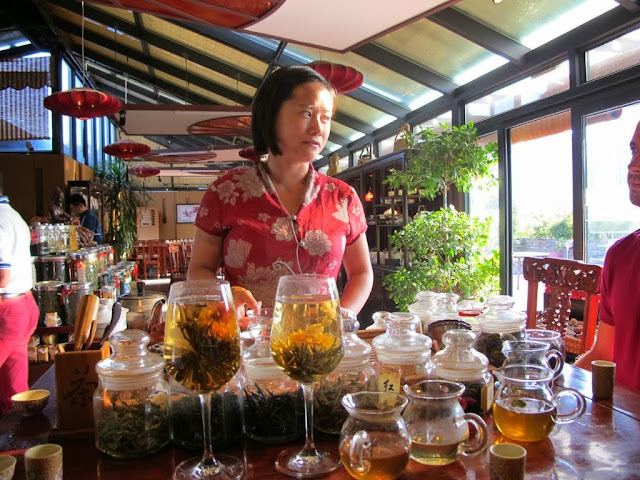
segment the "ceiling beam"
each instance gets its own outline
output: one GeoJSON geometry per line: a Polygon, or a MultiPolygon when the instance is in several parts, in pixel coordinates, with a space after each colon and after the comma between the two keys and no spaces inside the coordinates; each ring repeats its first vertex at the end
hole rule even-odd
{"type": "Polygon", "coordinates": [[[428,17],[427,19],[496,54],[506,58],[518,65],[522,65],[526,54],[531,51],[527,47],[490,27],[470,17],[464,13],[452,7],[440,11],[428,17]]]}
{"type": "Polygon", "coordinates": [[[374,43],[370,43],[362,46],[353,51],[359,55],[411,79],[426,86],[446,94],[451,94],[458,85],[449,79],[439,74],[402,57],[374,43]]]}

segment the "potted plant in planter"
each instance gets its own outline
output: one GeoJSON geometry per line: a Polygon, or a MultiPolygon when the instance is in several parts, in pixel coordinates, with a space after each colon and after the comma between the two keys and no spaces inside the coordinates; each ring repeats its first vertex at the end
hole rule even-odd
{"type": "Polygon", "coordinates": [[[490,173],[490,166],[497,161],[497,146],[494,142],[481,147],[477,142],[477,133],[473,123],[458,127],[450,127],[446,124],[441,125],[443,132],[437,133],[428,127],[416,134],[405,172],[395,171],[386,180],[390,187],[407,191],[417,191],[420,196],[433,201],[439,193],[443,199],[443,207],[436,211],[419,213],[390,239],[393,250],[407,253],[408,264],[384,278],[383,284],[399,309],[404,310],[415,301],[416,292],[427,290],[442,292],[454,292],[463,297],[484,297],[497,291],[499,279],[498,252],[487,252],[489,237],[489,222],[471,218],[466,214],[447,206],[447,193],[451,185],[464,192],[480,180],[485,180],[488,185],[496,181],[490,173]]]}
{"type": "Polygon", "coordinates": [[[137,208],[148,202],[149,196],[147,192],[132,181],[129,176],[127,164],[119,158],[107,163],[104,169],[96,168],[94,172],[94,178],[108,188],[108,193],[105,197],[105,207],[108,212],[108,223],[104,238],[105,243],[113,244],[119,260],[126,260],[130,254],[137,239],[137,208]]]}

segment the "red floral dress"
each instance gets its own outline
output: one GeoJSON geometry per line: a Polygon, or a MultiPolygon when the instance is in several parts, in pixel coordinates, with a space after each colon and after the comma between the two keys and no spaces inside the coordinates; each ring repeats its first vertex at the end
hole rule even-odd
{"type": "Polygon", "coordinates": [[[354,189],[342,181],[320,174],[310,167],[303,203],[295,216],[291,216],[281,204],[271,181],[263,165],[235,169],[213,182],[202,199],[195,224],[199,228],[209,234],[223,237],[223,257],[226,277],[232,285],[239,285],[251,291],[255,298],[266,306],[273,305],[278,277],[290,273],[283,263],[296,273],[319,273],[337,277],[346,246],[354,243],[367,227],[362,205],[354,189]]]}

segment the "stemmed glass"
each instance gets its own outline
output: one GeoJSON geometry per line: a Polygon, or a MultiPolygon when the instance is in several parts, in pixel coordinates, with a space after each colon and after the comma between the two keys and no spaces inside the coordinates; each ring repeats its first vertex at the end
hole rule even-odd
{"type": "Polygon", "coordinates": [[[338,293],[334,278],[322,275],[303,274],[305,275],[287,275],[279,278],[273,315],[271,338],[271,353],[275,362],[288,376],[302,384],[305,406],[305,427],[306,435],[304,447],[300,450],[295,448],[285,450],[279,454],[276,460],[276,470],[295,477],[313,477],[323,475],[340,467],[340,460],[337,452],[317,449],[313,439],[313,426],[314,382],[320,381],[338,365],[343,355],[342,328],[338,293]]]}
{"type": "Polygon", "coordinates": [[[167,368],[173,378],[187,388],[199,394],[203,420],[204,442],[204,453],[202,457],[194,457],[184,461],[176,467],[173,476],[175,480],[203,479],[234,480],[243,477],[244,465],[240,459],[227,455],[213,455],[211,439],[211,399],[213,394],[233,377],[241,363],[241,352],[238,322],[229,283],[221,280],[196,280],[176,283],[171,286],[169,297],[164,343],[164,356],[167,368]]]}

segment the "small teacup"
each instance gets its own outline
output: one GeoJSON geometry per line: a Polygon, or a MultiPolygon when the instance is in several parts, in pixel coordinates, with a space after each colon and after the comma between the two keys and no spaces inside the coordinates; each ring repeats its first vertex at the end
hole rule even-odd
{"type": "Polygon", "coordinates": [[[499,443],[491,446],[489,450],[490,452],[490,480],[523,480],[525,477],[526,458],[527,452],[525,448],[519,445],[507,443],[499,443]]]}
{"type": "Polygon", "coordinates": [[[13,478],[16,464],[16,458],[10,455],[0,455],[0,480],[10,480],[13,478]]]}
{"type": "Polygon", "coordinates": [[[27,480],[63,480],[63,450],[61,446],[56,444],[42,444],[30,448],[24,454],[26,476],[27,480]]]}

